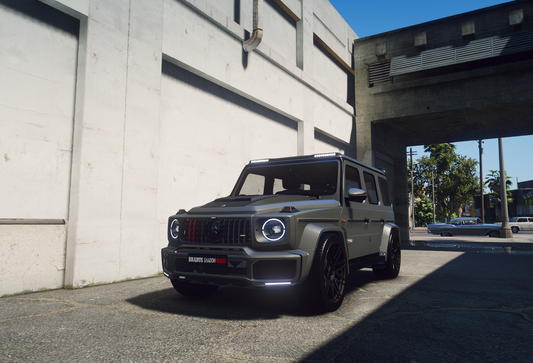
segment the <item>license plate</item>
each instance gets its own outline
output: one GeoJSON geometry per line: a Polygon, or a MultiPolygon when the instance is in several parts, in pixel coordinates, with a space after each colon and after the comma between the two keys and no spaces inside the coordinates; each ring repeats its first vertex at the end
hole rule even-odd
{"type": "Polygon", "coordinates": [[[188,254],[188,263],[195,265],[207,265],[223,267],[227,267],[227,255],[214,255],[192,254],[188,254]]]}

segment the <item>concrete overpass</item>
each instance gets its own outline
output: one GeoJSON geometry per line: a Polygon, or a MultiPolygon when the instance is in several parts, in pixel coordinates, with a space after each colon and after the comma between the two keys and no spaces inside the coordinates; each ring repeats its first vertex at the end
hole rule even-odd
{"type": "Polygon", "coordinates": [[[397,220],[403,228],[402,237],[408,239],[408,201],[405,148],[414,145],[505,137],[533,134],[533,14],[533,1],[516,0],[511,2],[382,34],[355,40],[354,49],[357,150],[359,159],[367,163],[393,170],[395,188],[397,220]]]}

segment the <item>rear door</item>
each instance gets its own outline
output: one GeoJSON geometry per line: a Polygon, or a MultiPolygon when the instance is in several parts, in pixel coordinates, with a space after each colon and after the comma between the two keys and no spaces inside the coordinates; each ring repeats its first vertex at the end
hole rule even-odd
{"type": "Polygon", "coordinates": [[[526,226],[527,230],[531,231],[532,229],[533,231],[533,218],[528,218],[528,223],[526,223],[526,226]]]}
{"type": "Polygon", "coordinates": [[[369,229],[370,237],[368,249],[368,254],[378,253],[381,242],[381,237],[384,225],[384,220],[382,212],[382,204],[378,190],[378,184],[375,175],[368,171],[363,171],[363,177],[365,185],[365,190],[367,191],[368,197],[366,203],[366,208],[368,209],[369,229]]]}

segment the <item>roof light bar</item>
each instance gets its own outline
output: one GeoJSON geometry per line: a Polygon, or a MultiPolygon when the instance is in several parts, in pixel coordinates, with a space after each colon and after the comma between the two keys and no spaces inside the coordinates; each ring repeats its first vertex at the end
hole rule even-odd
{"type": "Polygon", "coordinates": [[[339,154],[335,152],[331,152],[333,153],[325,153],[315,154],[314,157],[316,158],[325,157],[336,156],[339,154]]]}
{"type": "Polygon", "coordinates": [[[256,160],[250,160],[250,164],[258,163],[262,163],[269,162],[269,159],[258,159],[256,160]]]}

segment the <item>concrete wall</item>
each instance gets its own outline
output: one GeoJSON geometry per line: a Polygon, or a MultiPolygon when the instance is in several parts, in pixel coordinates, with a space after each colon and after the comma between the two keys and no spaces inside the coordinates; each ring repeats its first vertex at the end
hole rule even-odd
{"type": "Polygon", "coordinates": [[[0,189],[3,193],[0,208],[1,295],[64,286],[78,287],[153,275],[160,272],[160,248],[166,245],[166,219],[180,208],[190,208],[229,193],[243,165],[253,158],[286,156],[326,151],[341,151],[354,156],[354,98],[349,86],[352,43],[356,36],[327,0],[264,0],[264,41],[251,54],[242,51],[242,42],[252,30],[252,1],[230,0],[0,0],[0,74],[5,86],[0,89],[0,138],[0,189]],[[35,224],[52,219],[56,225],[35,224]]]}

